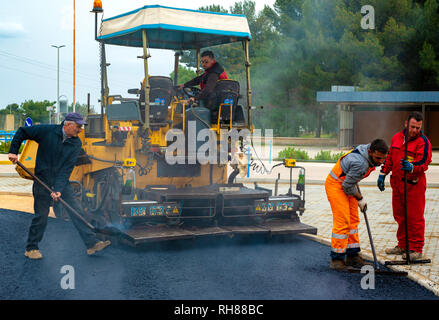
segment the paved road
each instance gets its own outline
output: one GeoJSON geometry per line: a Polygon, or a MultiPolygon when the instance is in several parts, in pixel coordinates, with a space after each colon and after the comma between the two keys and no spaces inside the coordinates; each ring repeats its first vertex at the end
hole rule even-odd
{"type": "Polygon", "coordinates": [[[50,219],[46,233],[40,247],[45,258],[39,261],[30,261],[24,257],[24,243],[32,215],[22,212],[0,209],[0,217],[2,250],[0,250],[0,299],[234,299],[279,299],[283,300],[294,299],[438,299],[433,293],[404,277],[376,276],[375,290],[362,290],[361,285],[362,274],[339,273],[328,269],[328,247],[300,236],[277,237],[270,240],[260,237],[208,238],[151,244],[136,248],[114,245],[94,257],[88,257],[79,236],[71,223],[58,219],[50,219]],[[64,265],[73,266],[75,274],[75,290],[65,290],[61,288],[61,279],[67,275],[60,272],[64,265]]]}

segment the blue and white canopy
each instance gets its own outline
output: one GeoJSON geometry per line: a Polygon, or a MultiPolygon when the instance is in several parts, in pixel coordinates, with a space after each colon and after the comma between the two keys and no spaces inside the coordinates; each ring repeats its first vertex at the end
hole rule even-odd
{"type": "Polygon", "coordinates": [[[148,47],[152,48],[182,50],[193,49],[240,41],[247,39],[251,39],[250,31],[246,17],[242,15],[218,13],[185,9],[174,8],[156,5],[152,5],[143,7],[133,11],[103,20],[98,38],[98,40],[102,40],[107,44],[136,47],[142,47],[142,30],[146,30],[148,41],[148,47]]]}

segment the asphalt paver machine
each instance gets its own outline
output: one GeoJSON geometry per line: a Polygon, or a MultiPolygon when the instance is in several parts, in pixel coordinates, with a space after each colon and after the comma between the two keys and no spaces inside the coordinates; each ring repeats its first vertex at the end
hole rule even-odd
{"type": "MultiPolygon", "coordinates": [[[[100,46],[101,114],[88,114],[85,129],[80,135],[84,148],[70,179],[84,208],[86,220],[99,227],[111,224],[126,233],[124,238],[134,245],[144,242],[188,238],[208,235],[261,234],[316,233],[318,229],[300,222],[299,216],[305,211],[304,182],[296,187],[300,194],[293,194],[290,189],[287,195],[272,195],[270,190],[258,187],[250,188],[235,182],[235,177],[247,171],[245,142],[253,133],[250,76],[249,45],[251,37],[246,16],[166,7],[157,5],[152,5],[102,20],[98,26],[98,16],[103,9],[95,3],[95,37],[100,46]],[[197,66],[200,66],[200,50],[206,47],[241,41],[244,50],[243,61],[246,71],[245,95],[241,96],[239,82],[231,80],[218,80],[212,104],[209,108],[191,104],[190,99],[199,89],[193,87],[181,89],[177,86],[179,53],[185,50],[196,50],[197,66]],[[128,90],[129,97],[125,98],[120,95],[110,95],[107,74],[106,47],[112,45],[142,48],[143,55],[136,57],[143,60],[144,78],[138,88],[128,90]],[[175,51],[175,77],[153,76],[148,72],[149,49],[166,49],[175,51]]],[[[34,167],[36,148],[29,143],[25,147],[20,159],[28,168],[34,167]]],[[[295,168],[295,161],[285,161],[284,165],[295,168]]],[[[18,167],[17,171],[24,177],[30,177],[18,167]]],[[[57,216],[63,208],[56,208],[57,216]]]]}

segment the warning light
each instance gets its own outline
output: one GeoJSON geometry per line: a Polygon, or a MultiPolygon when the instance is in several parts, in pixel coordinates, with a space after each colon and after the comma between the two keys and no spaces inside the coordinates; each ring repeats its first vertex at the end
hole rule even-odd
{"type": "Polygon", "coordinates": [[[284,166],[290,168],[295,167],[296,165],[296,160],[294,159],[284,159],[284,166]]]}
{"type": "Polygon", "coordinates": [[[103,12],[102,5],[102,1],[100,0],[94,0],[93,7],[92,13],[93,12],[98,13],[103,12]]]}

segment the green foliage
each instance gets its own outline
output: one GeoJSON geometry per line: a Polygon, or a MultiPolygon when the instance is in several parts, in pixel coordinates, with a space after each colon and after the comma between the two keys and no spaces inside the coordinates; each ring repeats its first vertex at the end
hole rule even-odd
{"type": "Polygon", "coordinates": [[[314,158],[316,160],[332,160],[331,153],[332,152],[328,150],[328,151],[321,150],[319,153],[318,152],[314,158]]]}
{"type": "MultiPolygon", "coordinates": [[[[49,106],[53,106],[57,103],[46,100],[42,101],[27,100],[19,105],[15,103],[9,105],[5,108],[0,110],[0,115],[3,115],[11,113],[19,116],[17,117],[23,121],[26,117],[30,117],[34,124],[39,123],[49,123],[49,113],[46,108],[49,106]]],[[[75,105],[75,111],[86,117],[88,110],[87,104],[81,104],[77,102],[75,105]]],[[[68,111],[71,112],[73,111],[73,104],[68,105],[68,111]]],[[[89,113],[96,113],[92,105],[89,113]]]]}
{"type": "MultiPolygon", "coordinates": [[[[332,85],[352,85],[362,90],[388,90],[396,91],[439,90],[439,40],[436,33],[439,28],[438,0],[417,1],[409,0],[355,0],[351,1],[339,0],[277,0],[272,8],[266,7],[260,12],[255,12],[252,1],[237,2],[228,12],[243,13],[247,16],[253,39],[250,48],[253,101],[253,105],[264,105],[264,110],[254,110],[254,123],[257,128],[273,128],[275,135],[296,136],[306,132],[314,132],[317,137],[324,133],[336,134],[337,118],[335,106],[321,106],[316,103],[316,91],[329,91],[332,85]],[[375,7],[375,30],[365,30],[361,29],[361,7],[366,4],[375,7]]],[[[243,74],[235,65],[242,62],[234,58],[234,49],[231,44],[229,48],[217,49],[224,59],[220,62],[227,67],[238,80],[242,80],[243,74]]]]}
{"type": "Polygon", "coordinates": [[[11,113],[18,116],[19,118],[23,120],[28,117],[32,118],[33,123],[48,123],[49,117],[49,112],[45,109],[49,106],[55,105],[55,103],[47,100],[41,101],[27,100],[19,105],[15,103],[9,105],[5,108],[0,111],[0,115],[7,114],[11,113]]]}
{"type": "MultiPolygon", "coordinates": [[[[183,65],[179,64],[178,69],[178,83],[181,84],[185,83],[190,80],[197,76],[196,72],[190,68],[183,65]]],[[[172,71],[170,75],[171,79],[174,79],[174,71],[172,71]]]]}
{"type": "Polygon", "coordinates": [[[282,160],[286,158],[292,158],[298,160],[306,160],[327,161],[331,161],[336,162],[345,152],[337,152],[333,153],[329,150],[321,150],[317,153],[313,159],[309,155],[307,151],[299,148],[297,149],[293,147],[287,147],[279,152],[276,160],[282,160]]]}
{"type": "MultiPolygon", "coordinates": [[[[3,142],[5,141],[0,141],[0,153],[4,154],[8,154],[10,149],[11,141],[3,142]]],[[[21,153],[24,147],[24,143],[23,142],[19,149],[19,153],[21,153]]]]}
{"type": "Polygon", "coordinates": [[[332,161],[336,161],[344,154],[343,152],[335,153],[331,154],[331,152],[330,150],[324,151],[326,150],[321,150],[320,152],[315,155],[314,160],[319,160],[332,161]]]}
{"type": "Polygon", "coordinates": [[[42,101],[38,101],[28,100],[23,103],[22,103],[20,107],[23,111],[23,116],[24,118],[29,117],[33,120],[33,123],[47,123],[48,121],[48,111],[46,110],[47,106],[51,106],[55,104],[55,102],[51,102],[47,100],[42,101]]]}
{"type": "Polygon", "coordinates": [[[341,156],[345,154],[345,152],[337,152],[339,153],[335,153],[331,155],[331,160],[337,161],[341,156]]]}
{"type": "Polygon", "coordinates": [[[18,104],[14,103],[6,106],[6,108],[0,110],[0,115],[11,114],[19,114],[20,112],[20,106],[18,104]]]}
{"type": "MultiPolygon", "coordinates": [[[[87,104],[81,104],[77,102],[75,104],[75,112],[80,113],[85,118],[88,113],[88,108],[87,104]]],[[[73,103],[68,106],[68,112],[73,112],[73,103]]],[[[96,113],[96,111],[92,105],[90,108],[90,112],[91,114],[96,113]]]]}
{"type": "MultiPolygon", "coordinates": [[[[199,10],[215,12],[238,14],[244,14],[247,18],[252,38],[249,54],[250,54],[250,59],[254,64],[259,63],[263,63],[271,59],[266,53],[276,40],[279,34],[273,24],[274,12],[271,8],[265,7],[260,13],[256,12],[255,1],[244,0],[236,3],[232,6],[228,10],[218,5],[212,5],[198,8],[199,10]]],[[[231,43],[226,45],[202,48],[202,51],[211,50],[214,54],[216,59],[224,68],[230,78],[235,80],[240,81],[242,90],[245,90],[245,59],[241,43],[231,43]]],[[[190,67],[196,68],[196,50],[187,50],[181,58],[181,62],[190,67]]]]}
{"type": "Polygon", "coordinates": [[[213,5],[203,6],[198,9],[202,11],[215,12],[224,13],[228,13],[228,10],[224,8],[220,5],[219,5],[211,4],[213,5]]]}
{"type": "Polygon", "coordinates": [[[292,158],[298,160],[308,160],[310,159],[309,155],[307,151],[301,149],[297,149],[293,147],[288,147],[285,149],[281,150],[278,154],[277,160],[280,160],[288,158],[292,158]]]}

